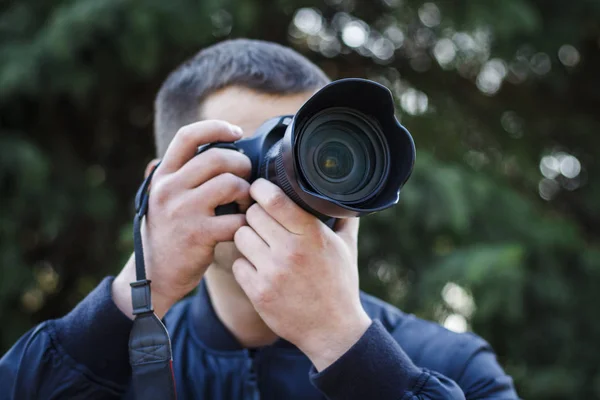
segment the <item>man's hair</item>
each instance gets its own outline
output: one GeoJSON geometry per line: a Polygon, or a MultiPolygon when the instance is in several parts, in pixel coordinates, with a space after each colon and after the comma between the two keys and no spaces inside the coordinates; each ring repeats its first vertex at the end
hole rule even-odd
{"type": "Polygon", "coordinates": [[[213,92],[229,86],[240,86],[252,89],[262,93],[282,95],[300,93],[321,88],[330,81],[323,71],[309,60],[292,49],[273,43],[257,40],[238,39],[221,42],[202,50],[171,73],[162,86],[155,100],[155,143],[158,156],[164,155],[169,144],[178,129],[182,126],[199,120],[201,103],[213,92]]]}

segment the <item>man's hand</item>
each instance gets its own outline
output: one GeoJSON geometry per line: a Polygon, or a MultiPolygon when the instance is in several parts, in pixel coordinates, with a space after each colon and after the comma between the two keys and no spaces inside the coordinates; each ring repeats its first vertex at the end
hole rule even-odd
{"type": "MultiPolygon", "coordinates": [[[[243,214],[215,216],[214,210],[217,206],[233,202],[238,203],[243,213],[250,204],[249,183],[244,179],[250,176],[251,166],[249,158],[237,152],[214,148],[195,156],[198,146],[215,141],[231,142],[241,138],[242,129],[223,121],[210,120],[198,122],[181,128],[175,136],[153,178],[150,189],[149,208],[142,230],[147,277],[152,280],[151,286],[155,311],[161,318],[172,305],[196,287],[213,258],[214,247],[219,242],[232,241],[235,232],[246,223],[243,214]]],[[[133,257],[113,283],[113,300],[122,311],[131,317],[131,296],[129,283],[135,280],[135,267],[133,257]]]]}
{"type": "Polygon", "coordinates": [[[235,244],[245,258],[237,259],[233,266],[235,277],[264,321],[275,333],[294,344],[308,356],[319,371],[330,365],[348,350],[363,334],[371,323],[360,302],[358,281],[357,254],[358,219],[339,220],[334,232],[315,217],[302,209],[286,196],[280,188],[263,179],[259,179],[250,187],[250,194],[257,203],[251,206],[246,213],[247,226],[241,227],[235,234],[235,244]]]}

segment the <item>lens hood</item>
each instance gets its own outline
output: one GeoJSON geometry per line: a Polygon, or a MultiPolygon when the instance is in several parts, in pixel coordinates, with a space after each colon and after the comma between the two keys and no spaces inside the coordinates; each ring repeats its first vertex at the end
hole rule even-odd
{"type": "Polygon", "coordinates": [[[394,114],[394,104],[392,94],[385,86],[369,80],[352,78],[337,80],[324,87],[312,96],[301,108],[288,126],[283,138],[277,159],[277,182],[289,196],[306,209],[326,217],[343,218],[360,216],[383,210],[397,203],[401,189],[410,176],[415,162],[415,145],[410,133],[399,123],[394,114]],[[304,136],[310,134],[311,124],[315,117],[330,110],[340,110],[362,120],[362,126],[369,126],[384,142],[383,150],[377,151],[375,156],[384,169],[382,173],[374,177],[377,181],[373,185],[370,193],[357,200],[355,196],[348,196],[348,201],[341,196],[334,197],[323,192],[307,175],[301,144],[304,136]]]}

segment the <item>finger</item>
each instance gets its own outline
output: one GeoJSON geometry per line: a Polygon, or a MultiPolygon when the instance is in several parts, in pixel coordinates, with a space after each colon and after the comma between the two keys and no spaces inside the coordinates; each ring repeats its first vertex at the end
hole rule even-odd
{"type": "Polygon", "coordinates": [[[205,222],[207,227],[206,228],[207,232],[211,235],[214,244],[221,242],[232,242],[234,239],[235,233],[242,227],[246,225],[245,215],[241,214],[230,214],[228,215],[224,215],[212,217],[205,222]]]}
{"type": "Polygon", "coordinates": [[[234,234],[234,241],[237,248],[245,258],[253,264],[257,270],[268,267],[269,261],[270,248],[250,226],[243,226],[234,234]]]}
{"type": "Polygon", "coordinates": [[[246,212],[246,220],[249,226],[270,246],[280,243],[285,236],[291,234],[285,228],[265,211],[258,203],[255,203],[250,206],[246,212]]]}
{"type": "Polygon", "coordinates": [[[188,192],[185,197],[185,201],[190,201],[197,204],[198,210],[202,210],[210,215],[214,215],[215,207],[234,202],[240,205],[240,209],[246,210],[252,201],[249,192],[250,184],[245,180],[230,173],[224,173],[209,180],[202,185],[188,192]]]}
{"type": "Polygon", "coordinates": [[[339,236],[348,244],[355,244],[357,241],[359,229],[359,218],[346,218],[342,219],[337,219],[334,228],[335,233],[339,236]]]}
{"type": "Polygon", "coordinates": [[[252,167],[250,159],[245,155],[239,152],[226,149],[216,148],[212,148],[194,157],[179,169],[173,176],[175,183],[178,187],[189,188],[193,188],[199,186],[210,179],[224,173],[229,172],[245,179],[250,177],[252,167]]]}
{"type": "Polygon", "coordinates": [[[244,291],[249,298],[254,298],[257,291],[257,287],[258,275],[257,271],[254,267],[247,259],[243,258],[239,258],[233,263],[232,267],[232,271],[236,280],[240,286],[244,291]]]}
{"type": "Polygon", "coordinates": [[[260,178],[251,185],[250,192],[251,197],[270,215],[285,228],[289,231],[296,234],[303,234],[308,232],[318,224],[319,220],[296,204],[278,187],[272,183],[264,179],[260,178]]]}
{"type": "Polygon", "coordinates": [[[190,124],[183,127],[178,131],[167,149],[159,168],[162,173],[172,173],[178,170],[196,154],[197,148],[201,145],[219,141],[230,142],[240,139],[242,135],[242,130],[238,127],[221,120],[207,120],[190,124]]]}

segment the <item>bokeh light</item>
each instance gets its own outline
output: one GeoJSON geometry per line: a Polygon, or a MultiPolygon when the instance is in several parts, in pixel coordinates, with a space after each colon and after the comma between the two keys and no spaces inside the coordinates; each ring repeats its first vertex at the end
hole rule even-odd
{"type": "Polygon", "coordinates": [[[402,109],[411,115],[418,115],[422,114],[426,112],[428,108],[428,98],[426,94],[413,88],[409,88],[401,96],[400,101],[402,109]]]}
{"type": "Polygon", "coordinates": [[[395,48],[393,43],[388,39],[384,37],[380,37],[370,43],[368,47],[371,52],[376,59],[383,62],[391,60],[394,54],[395,48]]]}
{"type": "Polygon", "coordinates": [[[560,162],[560,173],[567,178],[571,179],[577,177],[581,170],[581,165],[578,159],[571,155],[565,155],[560,162]]]}
{"type": "Polygon", "coordinates": [[[567,44],[561,46],[558,52],[558,57],[562,64],[568,67],[574,67],[579,63],[580,59],[580,55],[578,51],[574,46],[567,44]]]}
{"type": "Polygon", "coordinates": [[[443,67],[447,66],[454,61],[456,54],[456,47],[453,42],[453,41],[447,38],[443,38],[438,41],[435,46],[433,50],[434,57],[435,57],[439,64],[443,67]]]}
{"type": "Polygon", "coordinates": [[[477,86],[484,94],[491,95],[495,94],[500,88],[507,72],[507,68],[505,63],[503,60],[495,58],[485,63],[477,78],[477,86]]]}
{"type": "Polygon", "coordinates": [[[546,200],[551,200],[560,192],[561,188],[572,191],[580,187],[582,183],[580,176],[582,169],[582,165],[578,158],[563,151],[556,151],[541,158],[539,166],[540,171],[543,176],[539,183],[538,188],[540,197],[546,200]]]}
{"type": "Polygon", "coordinates": [[[396,26],[395,25],[391,25],[385,29],[384,34],[394,45],[395,48],[400,48],[404,44],[405,36],[402,30],[396,26]]]}
{"type": "Polygon", "coordinates": [[[558,159],[554,156],[545,156],[541,159],[540,166],[540,170],[543,176],[549,179],[553,179],[557,177],[560,173],[560,163],[558,159]]]}
{"type": "Polygon", "coordinates": [[[317,10],[312,8],[302,8],[295,12],[293,21],[294,25],[302,32],[308,35],[314,35],[318,33],[321,29],[323,25],[323,21],[321,13],[317,10]]]}
{"type": "Polygon", "coordinates": [[[440,24],[441,20],[441,14],[439,8],[433,3],[425,3],[418,9],[418,14],[419,18],[424,25],[431,28],[436,26],[440,24]]]}
{"type": "Polygon", "coordinates": [[[444,301],[451,309],[466,318],[469,318],[473,313],[475,309],[475,305],[473,297],[461,286],[453,282],[448,282],[443,288],[441,294],[444,301]]]}
{"type": "Polygon", "coordinates": [[[358,21],[351,21],[344,26],[342,30],[342,39],[344,43],[348,46],[353,48],[357,48],[364,45],[367,40],[368,32],[368,26],[362,22],[358,21]]]}
{"type": "Polygon", "coordinates": [[[550,72],[551,68],[551,61],[549,56],[545,53],[537,53],[531,58],[530,63],[531,70],[535,73],[539,75],[544,75],[550,72]]]}
{"type": "Polygon", "coordinates": [[[443,325],[445,328],[454,332],[461,333],[468,331],[468,325],[467,321],[465,317],[459,314],[451,314],[443,321],[443,325]]]}

